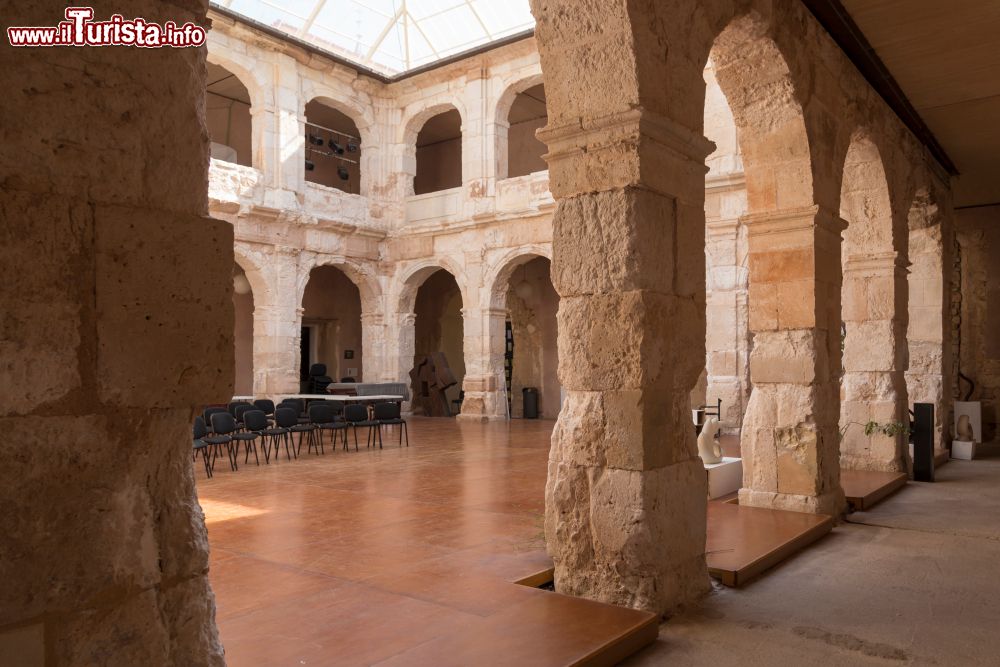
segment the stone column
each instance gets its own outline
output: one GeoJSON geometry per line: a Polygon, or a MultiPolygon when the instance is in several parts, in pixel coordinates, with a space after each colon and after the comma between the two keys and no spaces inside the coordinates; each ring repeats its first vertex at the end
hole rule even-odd
{"type": "Polygon", "coordinates": [[[298,271],[298,252],[290,249],[278,249],[267,255],[268,263],[261,271],[267,281],[268,289],[254,292],[254,393],[258,395],[269,395],[299,393],[300,346],[302,310],[298,297],[297,277],[298,271]]]}
{"type": "Polygon", "coordinates": [[[707,285],[706,356],[707,383],[706,401],[711,404],[717,399],[722,399],[722,423],[725,429],[739,430],[749,393],[749,346],[747,283],[747,270],[740,262],[739,219],[708,221],[706,244],[708,263],[707,285]]]}
{"type": "MultiPolygon", "coordinates": [[[[412,312],[396,313],[395,326],[387,329],[387,341],[391,341],[386,348],[397,350],[397,354],[387,359],[387,363],[395,370],[395,375],[399,381],[410,384],[410,372],[414,366],[415,346],[415,330],[416,314],[412,312]]],[[[404,402],[403,411],[409,412],[411,407],[410,402],[404,402]]]]}
{"type": "Polygon", "coordinates": [[[739,504],[838,515],[846,504],[839,482],[839,435],[840,289],[841,285],[840,236],[846,224],[832,212],[815,206],[743,216],[749,232],[749,323],[755,339],[750,361],[753,387],[742,429],[744,485],[739,494],[739,504]]]}
{"type": "Polygon", "coordinates": [[[378,382],[384,379],[385,351],[385,324],[382,312],[363,311],[361,315],[362,343],[362,372],[363,376],[362,381],[367,382],[378,382]]]}
{"type": "Polygon", "coordinates": [[[905,375],[909,400],[913,402],[933,403],[935,407],[935,453],[945,453],[948,430],[948,369],[951,317],[948,294],[949,290],[950,254],[947,250],[953,244],[945,217],[934,202],[927,199],[914,206],[910,215],[909,246],[910,271],[909,280],[909,312],[907,338],[910,364],[905,375]]]}
{"type": "MultiPolygon", "coordinates": [[[[196,479],[205,473],[192,465],[191,422],[206,404],[233,391],[232,226],[206,217],[209,147],[204,129],[205,48],[183,48],[141,53],[129,48],[4,48],[0,80],[5,95],[2,106],[4,187],[0,188],[0,261],[4,278],[0,283],[0,417],[5,440],[0,460],[0,663],[23,665],[225,665],[215,622],[215,602],[209,583],[209,542],[196,495],[196,479]],[[57,150],[37,150],[57,137],[72,138],[57,150]]],[[[206,2],[113,3],[102,4],[98,15],[139,13],[151,23],[194,21],[207,30],[206,2]]],[[[4,3],[3,14],[9,25],[52,25],[61,15],[52,3],[4,3]]]]}
{"type": "Polygon", "coordinates": [[[662,613],[708,589],[704,555],[706,520],[706,474],[696,452],[688,398],[704,363],[704,157],[711,151],[707,141],[664,118],[634,110],[595,120],[585,131],[573,125],[545,129],[554,194],[560,200],[554,219],[552,276],[560,301],[558,318],[559,378],[567,394],[554,431],[546,492],[546,543],[555,564],[557,590],[662,613]],[[641,161],[656,165],[649,173],[629,170],[641,161]]]}
{"type": "Polygon", "coordinates": [[[465,323],[465,351],[466,373],[463,383],[465,396],[459,418],[464,420],[485,421],[506,418],[506,407],[501,392],[501,376],[503,372],[503,345],[506,311],[497,309],[464,309],[465,323]]]}
{"type": "Polygon", "coordinates": [[[891,251],[877,254],[858,254],[847,257],[843,267],[843,318],[845,329],[840,426],[842,431],[841,466],[846,469],[904,472],[908,469],[908,440],[905,435],[887,436],[878,432],[868,437],[865,433],[865,424],[872,421],[882,424],[894,422],[909,424],[906,386],[904,374],[907,363],[906,320],[907,271],[903,260],[891,251]]]}

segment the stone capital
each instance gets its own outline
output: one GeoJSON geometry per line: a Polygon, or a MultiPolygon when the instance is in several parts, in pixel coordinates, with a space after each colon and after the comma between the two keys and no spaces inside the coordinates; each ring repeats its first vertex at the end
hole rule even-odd
{"type": "Polygon", "coordinates": [[[740,221],[748,227],[748,232],[751,238],[772,235],[794,234],[814,230],[816,234],[834,235],[838,240],[848,225],[840,216],[818,205],[751,213],[741,216],[740,221]]]}
{"type": "Polygon", "coordinates": [[[905,276],[908,272],[909,263],[901,257],[894,251],[872,253],[857,253],[849,255],[843,263],[843,269],[845,276],[850,273],[854,276],[883,276],[894,275],[905,276]]]}
{"type": "Polygon", "coordinates": [[[557,199],[582,193],[615,189],[640,185],[667,195],[693,201],[704,196],[705,158],[715,149],[715,145],[700,134],[663,115],[639,108],[590,119],[582,119],[556,126],[548,125],[537,132],[538,138],[548,146],[547,161],[550,167],[550,189],[557,199]]]}
{"type": "Polygon", "coordinates": [[[735,240],[737,235],[740,224],[740,218],[725,219],[706,222],[706,237],[708,241],[714,241],[730,239],[735,240]]]}

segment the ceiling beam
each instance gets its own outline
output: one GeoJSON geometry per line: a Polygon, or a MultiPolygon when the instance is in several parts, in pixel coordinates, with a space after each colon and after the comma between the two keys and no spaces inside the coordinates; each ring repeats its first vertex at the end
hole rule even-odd
{"type": "Polygon", "coordinates": [[[801,0],[844,52],[868,82],[906,126],[950,174],[958,175],[958,169],[914,107],[840,0],[801,0]]]}

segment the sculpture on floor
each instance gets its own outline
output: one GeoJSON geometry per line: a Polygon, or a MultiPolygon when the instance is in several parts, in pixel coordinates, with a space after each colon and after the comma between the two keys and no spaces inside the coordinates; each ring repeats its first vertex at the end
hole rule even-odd
{"type": "Polygon", "coordinates": [[[974,437],[973,431],[969,415],[963,414],[959,416],[956,428],[956,432],[959,440],[962,441],[969,442],[973,441],[974,437]]]}
{"type": "Polygon", "coordinates": [[[720,444],[716,441],[716,437],[721,429],[721,425],[716,417],[711,417],[706,420],[698,437],[698,452],[704,464],[716,464],[722,462],[722,453],[720,444]]]}
{"type": "Polygon", "coordinates": [[[419,359],[410,373],[413,400],[412,404],[414,413],[421,414],[426,416],[447,417],[451,416],[448,402],[445,392],[448,388],[456,384],[457,380],[448,365],[445,355],[441,352],[437,352],[419,359]]]}

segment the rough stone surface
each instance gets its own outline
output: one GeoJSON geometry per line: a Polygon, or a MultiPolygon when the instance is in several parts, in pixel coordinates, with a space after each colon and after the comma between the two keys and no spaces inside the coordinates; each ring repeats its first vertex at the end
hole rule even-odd
{"type": "MultiPolygon", "coordinates": [[[[4,316],[0,317],[2,424],[11,445],[0,452],[0,483],[5,511],[0,519],[0,635],[5,655],[10,637],[22,636],[18,660],[41,650],[46,665],[224,664],[207,577],[207,541],[203,518],[195,498],[190,453],[190,422],[194,409],[231,391],[232,343],[231,269],[233,238],[229,226],[206,217],[208,144],[201,113],[205,82],[204,49],[61,48],[16,50],[4,44],[1,80],[7,93],[0,117],[6,135],[0,158],[4,316]],[[33,629],[32,639],[14,627],[33,629]]],[[[204,22],[207,2],[138,2],[97,9],[153,21],[204,22]]],[[[0,3],[7,25],[55,25],[63,11],[49,3],[0,3]]]]}

